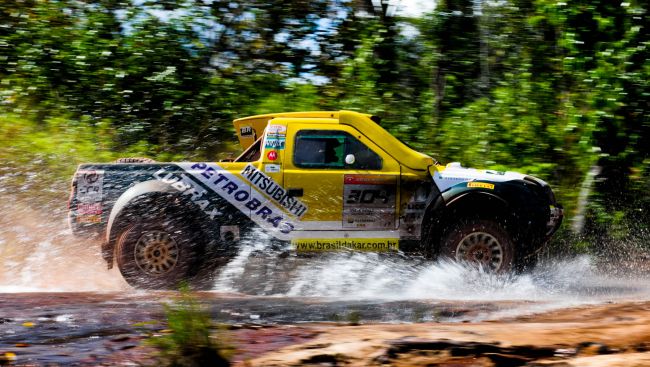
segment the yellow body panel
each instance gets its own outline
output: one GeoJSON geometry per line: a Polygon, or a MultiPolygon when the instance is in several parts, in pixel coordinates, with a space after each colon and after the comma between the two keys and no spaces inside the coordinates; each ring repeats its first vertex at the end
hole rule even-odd
{"type": "Polygon", "coordinates": [[[399,251],[399,247],[398,240],[394,238],[345,238],[341,239],[296,239],[291,241],[297,252],[345,251],[383,252],[399,251]]]}
{"type": "MultiPolygon", "coordinates": [[[[312,169],[296,167],[291,157],[294,152],[295,139],[290,139],[287,143],[287,148],[285,154],[284,177],[285,187],[289,189],[303,189],[304,195],[302,199],[311,209],[304,217],[303,221],[311,221],[338,222],[340,226],[331,224],[329,228],[344,227],[343,219],[344,197],[344,175],[370,175],[391,178],[395,187],[395,193],[399,195],[399,182],[400,168],[398,162],[357,130],[349,126],[329,123],[325,124],[319,124],[310,122],[296,122],[289,125],[288,136],[295,137],[297,132],[301,130],[318,130],[343,131],[352,135],[381,157],[383,161],[383,166],[381,170],[333,169],[312,169]]],[[[397,208],[394,208],[393,222],[390,226],[386,225],[384,228],[396,229],[397,208]]],[[[353,229],[365,229],[362,226],[353,229]]]]}
{"type": "Polygon", "coordinates": [[[323,118],[338,119],[338,112],[326,111],[319,111],[315,112],[299,112],[279,113],[259,115],[251,116],[238,119],[233,121],[236,132],[240,143],[245,151],[256,139],[262,135],[270,120],[286,117],[287,118],[323,118]],[[248,126],[254,133],[254,138],[253,138],[246,134],[248,126]]]}
{"type": "MultiPolygon", "coordinates": [[[[258,173],[248,178],[264,176],[281,186],[287,192],[295,193],[299,208],[304,208],[295,224],[298,238],[300,231],[341,231],[340,233],[365,233],[378,239],[394,238],[396,230],[400,230],[401,222],[413,236],[418,228],[413,228],[411,223],[419,205],[414,195],[429,177],[428,168],[433,165],[433,159],[409,148],[373,121],[370,115],[347,111],[317,111],[309,112],[279,113],[247,117],[234,121],[239,140],[244,148],[248,148],[261,136],[259,160],[252,162],[220,163],[224,168],[247,180],[241,173],[245,166],[253,166],[258,173]],[[371,151],[381,159],[381,166],[373,169],[357,169],[350,165],[315,167],[296,164],[296,139],[300,131],[311,133],[348,134],[344,145],[348,147],[350,138],[356,144],[360,143],[365,151],[371,151]],[[404,219],[403,214],[408,214],[409,218],[404,219]],[[390,234],[386,236],[382,237],[381,233],[390,234]]],[[[282,208],[288,216],[295,218],[296,213],[286,208],[282,208]]],[[[328,247],[347,246],[329,242],[328,247]]],[[[253,185],[253,190],[258,190],[268,198],[269,195],[253,185]]],[[[339,162],[343,151],[348,148],[339,148],[339,162]]],[[[314,247],[312,242],[303,242],[307,247],[314,247]]],[[[356,242],[363,248],[365,242],[360,240],[356,242]]],[[[331,242],[336,238],[327,235],[331,242]]],[[[358,238],[351,234],[347,238],[358,238]]]]}
{"type": "Polygon", "coordinates": [[[371,140],[385,149],[387,153],[396,158],[398,158],[401,163],[409,168],[417,170],[426,170],[435,162],[432,158],[426,155],[411,149],[380,126],[370,119],[370,115],[362,114],[350,111],[341,111],[339,115],[339,120],[341,124],[345,124],[351,126],[367,135],[371,140]]]}
{"type": "Polygon", "coordinates": [[[272,120],[287,119],[293,119],[302,123],[322,123],[321,119],[327,119],[329,123],[337,123],[350,126],[363,133],[371,140],[385,149],[387,153],[394,157],[399,157],[400,162],[411,169],[420,170],[426,170],[435,162],[432,158],[410,148],[396,138],[371,119],[372,115],[349,111],[314,111],[310,112],[300,112],[278,113],[252,116],[234,120],[235,129],[237,133],[241,146],[245,149],[256,140],[247,136],[242,136],[242,127],[251,127],[257,138],[261,135],[268,122],[272,120]]]}

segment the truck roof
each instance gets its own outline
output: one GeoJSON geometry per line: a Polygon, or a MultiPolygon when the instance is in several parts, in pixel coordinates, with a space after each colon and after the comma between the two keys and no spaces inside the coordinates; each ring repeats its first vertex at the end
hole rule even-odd
{"type": "Polygon", "coordinates": [[[304,123],[318,123],[318,119],[327,119],[330,124],[333,118],[340,124],[349,125],[362,132],[376,144],[381,147],[403,164],[412,169],[425,170],[434,163],[433,159],[427,155],[423,154],[412,149],[396,138],[373,120],[372,115],[351,111],[317,111],[273,113],[246,117],[234,120],[234,124],[240,144],[245,149],[256,141],[263,133],[270,120],[278,118],[287,118],[306,119],[299,122],[304,123]]]}

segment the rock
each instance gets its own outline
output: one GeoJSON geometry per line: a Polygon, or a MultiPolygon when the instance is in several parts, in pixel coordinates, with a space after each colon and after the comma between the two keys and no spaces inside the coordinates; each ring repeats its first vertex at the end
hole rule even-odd
{"type": "Polygon", "coordinates": [[[382,365],[389,364],[387,365],[391,364],[391,359],[386,355],[379,355],[381,356],[377,356],[373,361],[378,364],[382,365]]]}
{"type": "Polygon", "coordinates": [[[638,352],[646,352],[650,351],[650,343],[648,342],[642,342],[633,346],[633,349],[638,352]]]}
{"type": "MultiPolygon", "coordinates": [[[[404,358],[403,354],[419,355],[424,355],[428,352],[434,352],[439,353],[445,350],[452,359],[468,357],[479,358],[484,357],[497,367],[511,367],[522,366],[534,360],[553,357],[557,349],[548,347],[540,347],[525,345],[521,346],[503,347],[496,343],[471,342],[467,341],[437,340],[414,339],[410,338],[390,342],[390,346],[384,354],[384,360],[392,360],[404,358]]],[[[382,364],[383,361],[376,360],[382,364]]]]}
{"type": "Polygon", "coordinates": [[[581,342],[578,347],[576,354],[579,356],[589,356],[596,355],[611,354],[617,352],[611,349],[606,345],[601,343],[589,342],[581,342]]]}
{"type": "Polygon", "coordinates": [[[336,355],[328,354],[321,354],[317,355],[314,355],[308,358],[301,360],[301,363],[306,365],[311,364],[316,364],[322,366],[338,366],[344,364],[348,358],[341,354],[334,354],[336,355]]]}
{"type": "Polygon", "coordinates": [[[110,339],[111,342],[117,342],[115,343],[123,342],[127,341],[131,339],[131,337],[127,335],[119,335],[115,337],[110,339]]]}
{"type": "Polygon", "coordinates": [[[330,347],[333,344],[329,343],[321,343],[319,344],[313,344],[307,345],[306,344],[305,349],[322,349],[330,347]]]}
{"type": "Polygon", "coordinates": [[[468,356],[473,355],[477,356],[486,354],[487,353],[503,353],[507,351],[505,349],[495,345],[483,343],[468,342],[466,343],[457,343],[459,346],[452,347],[449,349],[452,356],[468,356]]]}
{"type": "Polygon", "coordinates": [[[460,346],[460,344],[449,340],[434,340],[412,339],[402,339],[400,340],[390,342],[391,346],[387,349],[386,354],[389,358],[396,358],[398,354],[406,353],[414,351],[429,350],[427,351],[445,350],[454,347],[460,346]]]}
{"type": "Polygon", "coordinates": [[[227,329],[230,330],[238,330],[244,328],[244,324],[238,323],[234,323],[236,324],[231,324],[227,326],[227,329]]]}
{"type": "Polygon", "coordinates": [[[547,347],[540,347],[529,345],[524,345],[520,346],[514,346],[510,348],[510,354],[523,356],[529,358],[535,359],[548,358],[555,356],[556,350],[555,348],[547,347]]]}
{"type": "Polygon", "coordinates": [[[565,358],[575,356],[577,352],[577,348],[559,348],[555,350],[554,355],[554,356],[558,357],[562,357],[565,358]]]}
{"type": "Polygon", "coordinates": [[[525,365],[532,360],[530,359],[519,356],[502,354],[496,353],[486,353],[485,356],[489,358],[493,362],[495,367],[516,367],[525,365]]]}

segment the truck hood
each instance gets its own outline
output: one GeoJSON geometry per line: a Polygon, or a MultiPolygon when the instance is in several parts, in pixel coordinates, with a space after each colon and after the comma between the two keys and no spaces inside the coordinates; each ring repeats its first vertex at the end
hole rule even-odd
{"type": "Polygon", "coordinates": [[[440,191],[443,192],[449,188],[463,182],[479,180],[493,182],[503,182],[515,180],[523,180],[527,175],[515,172],[505,172],[490,170],[480,170],[472,168],[463,168],[459,162],[454,162],[443,166],[434,165],[430,167],[429,171],[440,191]]]}

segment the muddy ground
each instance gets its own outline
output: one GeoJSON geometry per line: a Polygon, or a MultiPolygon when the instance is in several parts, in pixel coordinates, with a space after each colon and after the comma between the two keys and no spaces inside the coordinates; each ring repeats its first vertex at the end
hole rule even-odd
{"type": "Polygon", "coordinates": [[[526,316],[495,321],[460,323],[428,323],[391,325],[329,326],[315,325],[310,328],[319,335],[307,342],[285,347],[250,360],[250,366],[296,366],[323,363],[327,365],[374,366],[607,366],[649,366],[650,360],[650,302],[630,302],[587,307],[571,308],[533,316],[526,316]]]}
{"type": "MultiPolygon", "coordinates": [[[[322,302],[307,298],[295,299],[273,299],[207,292],[197,294],[216,322],[224,325],[213,334],[222,343],[236,349],[232,364],[240,366],[598,366],[650,366],[650,302],[619,301],[587,306],[573,307],[530,315],[474,321],[494,311],[526,306],[527,302],[400,302],[390,305],[367,302],[322,302]],[[384,314],[391,307],[404,314],[418,310],[437,314],[437,321],[385,323],[363,321],[384,314]],[[306,310],[343,315],[339,321],[317,322],[281,322],[274,315],[291,314],[292,310],[298,315],[306,310]],[[354,319],[344,311],[352,309],[360,310],[354,319]]],[[[109,293],[25,293],[3,294],[0,300],[0,364],[19,366],[62,365],[157,365],[154,349],[144,341],[168,333],[161,304],[174,302],[174,293],[113,292],[109,293]]]]}

